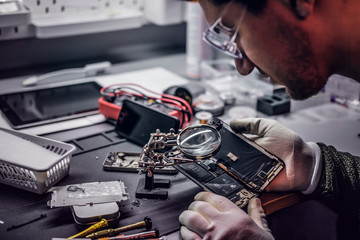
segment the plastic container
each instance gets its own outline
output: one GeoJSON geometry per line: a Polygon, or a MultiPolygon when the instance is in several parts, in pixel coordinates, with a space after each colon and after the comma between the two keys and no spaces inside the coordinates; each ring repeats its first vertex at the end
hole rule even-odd
{"type": "Polygon", "coordinates": [[[176,0],[145,0],[144,5],[144,12],[146,20],[150,21],[150,22],[160,26],[180,23],[184,21],[184,9],[185,5],[184,2],[176,0]]]}
{"type": "Polygon", "coordinates": [[[30,22],[30,10],[21,2],[17,1],[13,1],[9,0],[11,1],[0,1],[0,27],[12,27],[20,25],[28,25],[30,22]]]}
{"type": "Polygon", "coordinates": [[[206,29],[210,26],[206,21],[204,14],[199,4],[197,3],[188,2],[186,6],[187,27],[186,34],[186,73],[188,77],[195,79],[201,79],[201,65],[202,61],[208,60],[212,59],[212,47],[203,41],[203,34],[206,29]]]}
{"type": "Polygon", "coordinates": [[[0,150],[0,183],[6,184],[15,187],[40,194],[45,192],[69,173],[70,165],[72,154],[75,150],[74,146],[69,144],[45,138],[27,134],[8,129],[0,128],[0,150]]]}

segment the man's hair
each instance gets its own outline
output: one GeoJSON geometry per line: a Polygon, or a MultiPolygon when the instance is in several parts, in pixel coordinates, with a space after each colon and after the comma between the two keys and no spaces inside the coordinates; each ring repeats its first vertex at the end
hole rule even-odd
{"type": "MultiPolygon", "coordinates": [[[[225,4],[232,2],[241,4],[246,6],[248,11],[254,14],[260,13],[263,9],[264,8],[267,1],[268,0],[206,0],[209,1],[215,5],[219,6],[225,4]]],[[[191,0],[186,0],[189,1],[193,1],[191,0]]]]}

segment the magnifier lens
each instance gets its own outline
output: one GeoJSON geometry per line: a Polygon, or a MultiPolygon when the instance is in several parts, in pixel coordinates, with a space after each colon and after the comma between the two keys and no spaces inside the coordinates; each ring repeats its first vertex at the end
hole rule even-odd
{"type": "Polygon", "coordinates": [[[221,143],[221,138],[219,132],[214,128],[207,125],[201,125],[197,126],[193,126],[185,129],[179,134],[178,141],[178,145],[181,151],[186,155],[193,157],[203,157],[203,158],[211,156],[219,147],[221,143]]]}

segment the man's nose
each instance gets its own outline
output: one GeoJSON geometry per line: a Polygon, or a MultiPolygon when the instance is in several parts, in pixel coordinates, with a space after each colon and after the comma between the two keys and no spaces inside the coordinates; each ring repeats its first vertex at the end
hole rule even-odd
{"type": "Polygon", "coordinates": [[[233,59],[235,60],[235,64],[238,72],[243,75],[249,75],[247,74],[251,73],[255,66],[248,58],[246,55],[245,56],[244,54],[242,59],[233,59]]]}

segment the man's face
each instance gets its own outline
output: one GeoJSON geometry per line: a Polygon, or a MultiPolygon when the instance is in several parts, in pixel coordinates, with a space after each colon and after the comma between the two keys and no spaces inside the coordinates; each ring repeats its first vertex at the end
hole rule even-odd
{"type": "Polygon", "coordinates": [[[263,73],[266,73],[271,79],[273,83],[280,84],[285,86],[289,95],[294,99],[300,100],[305,99],[319,92],[325,84],[330,73],[325,64],[319,64],[321,59],[317,59],[320,54],[312,36],[307,29],[306,24],[296,17],[292,11],[280,1],[276,0],[269,1],[262,12],[257,15],[247,12],[239,26],[238,22],[243,9],[243,5],[232,3],[226,6],[215,6],[208,0],[199,0],[200,4],[210,25],[222,14],[222,18],[223,24],[229,27],[233,27],[238,26],[239,33],[236,40],[238,46],[243,53],[244,59],[235,59],[238,72],[245,75],[250,73],[255,66],[263,73]]]}

